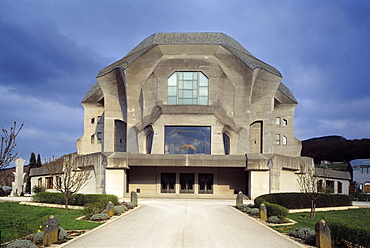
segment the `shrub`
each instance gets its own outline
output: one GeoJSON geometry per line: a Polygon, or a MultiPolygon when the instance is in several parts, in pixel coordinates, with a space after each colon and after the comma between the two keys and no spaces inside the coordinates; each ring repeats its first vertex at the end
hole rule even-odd
{"type": "Polygon", "coordinates": [[[291,237],[299,238],[306,241],[306,240],[308,241],[315,235],[315,231],[309,228],[295,228],[297,229],[293,229],[288,235],[293,236],[291,237]]]}
{"type": "Polygon", "coordinates": [[[66,230],[60,227],[58,229],[58,240],[63,240],[67,239],[68,234],[66,230]]]}
{"type": "Polygon", "coordinates": [[[272,223],[277,224],[281,223],[281,222],[278,216],[270,216],[267,221],[268,223],[272,223]]]}
{"type": "Polygon", "coordinates": [[[132,209],[136,207],[135,205],[137,205],[135,203],[131,202],[123,202],[125,203],[121,203],[129,209],[132,209]]]}
{"type": "Polygon", "coordinates": [[[44,232],[42,231],[38,232],[37,232],[34,237],[33,240],[35,244],[42,244],[43,242],[43,240],[44,232]]]}
{"type": "Polygon", "coordinates": [[[244,208],[248,206],[245,204],[237,204],[235,207],[240,210],[244,209],[244,208]]]}
{"type": "Polygon", "coordinates": [[[95,214],[90,217],[90,220],[94,221],[99,220],[105,220],[109,219],[109,216],[107,214],[103,213],[97,213],[99,214],[95,214]]]}
{"type": "Polygon", "coordinates": [[[8,248],[39,248],[29,240],[17,240],[11,243],[6,246],[8,248]]]}
{"type": "Polygon", "coordinates": [[[252,208],[248,210],[247,213],[253,215],[259,215],[259,209],[257,208],[252,208]]]}
{"type": "MultiPolygon", "coordinates": [[[[69,204],[72,205],[83,206],[88,203],[90,203],[97,202],[102,200],[106,202],[107,204],[110,200],[114,205],[118,205],[118,197],[114,195],[102,194],[73,194],[69,199],[69,204]]],[[[65,201],[64,197],[62,193],[46,192],[42,192],[38,193],[33,196],[33,200],[37,202],[47,203],[51,203],[64,205],[65,201]]]]}
{"type": "MultiPolygon", "coordinates": [[[[254,200],[256,206],[259,207],[262,202],[268,202],[280,205],[285,207],[289,209],[296,209],[309,208],[311,207],[311,203],[307,197],[304,193],[274,193],[272,194],[267,194],[259,196],[254,200]]],[[[351,197],[347,195],[337,194],[320,194],[319,198],[315,200],[316,207],[326,207],[347,206],[352,206],[352,201],[351,197]]]]}
{"type": "Polygon", "coordinates": [[[331,235],[334,242],[340,243],[344,241],[346,241],[365,247],[370,247],[370,230],[366,228],[356,227],[351,227],[341,223],[335,222],[327,222],[328,225],[331,231],[331,235]]]}
{"type": "Polygon", "coordinates": [[[123,212],[128,210],[126,206],[122,205],[117,205],[119,206],[114,206],[114,213],[117,214],[121,214],[123,212]]]}
{"type": "Polygon", "coordinates": [[[46,190],[46,188],[42,186],[35,185],[32,189],[32,193],[33,192],[36,194],[41,192],[45,192],[46,190]]]}
{"type": "Polygon", "coordinates": [[[277,204],[270,203],[268,202],[264,202],[265,205],[267,209],[267,214],[270,216],[274,216],[285,217],[287,216],[289,212],[287,208],[284,207],[277,204]]]}
{"type": "Polygon", "coordinates": [[[246,207],[241,210],[242,212],[246,212],[251,209],[250,207],[246,207]]]}
{"type": "Polygon", "coordinates": [[[96,202],[92,202],[85,204],[82,213],[87,217],[85,218],[90,218],[92,215],[100,213],[106,208],[107,203],[105,199],[103,199],[101,200],[96,202]]]}

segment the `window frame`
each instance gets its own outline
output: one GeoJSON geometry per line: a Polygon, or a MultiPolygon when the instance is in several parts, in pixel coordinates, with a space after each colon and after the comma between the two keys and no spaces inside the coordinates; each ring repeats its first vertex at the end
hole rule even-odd
{"type": "Polygon", "coordinates": [[[201,71],[174,71],[167,79],[167,105],[209,105],[209,77],[201,71]]]}

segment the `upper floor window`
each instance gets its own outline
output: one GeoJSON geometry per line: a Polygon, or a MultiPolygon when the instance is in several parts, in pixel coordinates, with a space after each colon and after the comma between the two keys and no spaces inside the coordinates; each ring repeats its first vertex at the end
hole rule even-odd
{"type": "Polygon", "coordinates": [[[211,137],[211,127],[182,126],[165,126],[165,153],[168,154],[207,154],[207,155],[211,154],[211,143],[210,145],[211,137]]]}
{"type": "Polygon", "coordinates": [[[230,153],[230,137],[225,133],[223,133],[223,139],[224,149],[225,155],[229,155],[230,153]]]}
{"type": "Polygon", "coordinates": [[[209,99],[209,79],[201,72],[174,72],[168,79],[168,105],[208,105],[209,99]]]}

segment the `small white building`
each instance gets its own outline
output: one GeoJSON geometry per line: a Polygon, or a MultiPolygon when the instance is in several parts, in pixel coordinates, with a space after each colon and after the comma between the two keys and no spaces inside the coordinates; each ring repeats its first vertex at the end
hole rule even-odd
{"type": "Polygon", "coordinates": [[[352,181],[356,183],[360,190],[366,192],[366,193],[370,193],[370,159],[356,159],[349,162],[352,168],[352,181]]]}

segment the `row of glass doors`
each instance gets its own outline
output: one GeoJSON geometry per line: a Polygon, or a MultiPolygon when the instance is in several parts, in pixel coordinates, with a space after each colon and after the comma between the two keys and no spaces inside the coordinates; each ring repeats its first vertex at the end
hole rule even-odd
{"type": "MultiPolygon", "coordinates": [[[[213,174],[205,173],[199,173],[197,178],[195,178],[195,173],[179,173],[179,193],[188,194],[194,194],[196,189],[198,194],[213,194],[213,174]]],[[[176,193],[175,187],[176,185],[176,173],[161,173],[161,193],[176,193]]]]}

